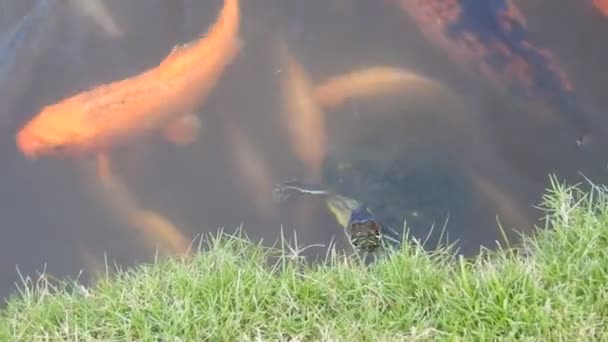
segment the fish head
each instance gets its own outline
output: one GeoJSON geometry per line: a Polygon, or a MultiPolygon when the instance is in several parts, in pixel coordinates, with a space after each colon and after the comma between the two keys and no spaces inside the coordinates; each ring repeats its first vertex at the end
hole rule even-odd
{"type": "Polygon", "coordinates": [[[17,133],[16,140],[17,147],[24,155],[30,159],[36,159],[40,157],[53,157],[57,158],[76,157],[82,155],[90,150],[94,133],[93,129],[94,125],[86,120],[85,117],[77,108],[73,109],[60,103],[46,107],[17,133]]]}

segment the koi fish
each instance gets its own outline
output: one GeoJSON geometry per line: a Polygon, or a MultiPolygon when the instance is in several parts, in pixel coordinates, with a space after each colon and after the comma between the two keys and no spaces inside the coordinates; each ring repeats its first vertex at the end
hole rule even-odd
{"type": "Polygon", "coordinates": [[[314,96],[319,104],[325,109],[332,110],[342,106],[350,99],[362,100],[363,99],[373,99],[382,96],[397,94],[414,92],[416,97],[432,97],[441,91],[445,90],[441,84],[424,76],[418,75],[408,70],[390,67],[380,66],[376,66],[333,77],[316,86],[314,90],[314,96]]]}
{"type": "Polygon", "coordinates": [[[229,120],[224,122],[226,136],[228,137],[228,143],[232,157],[235,172],[239,175],[239,183],[244,189],[257,210],[264,215],[270,216],[274,213],[274,209],[269,202],[265,194],[267,190],[272,188],[272,173],[268,165],[268,161],[265,157],[263,152],[247,132],[229,120]]]}
{"type": "Polygon", "coordinates": [[[128,226],[143,234],[145,238],[149,241],[151,248],[160,243],[168,252],[184,255],[188,253],[190,241],[181,230],[167,217],[157,212],[142,207],[123,180],[118,175],[113,172],[111,165],[107,164],[108,177],[103,179],[102,187],[99,187],[88,163],[82,162],[78,164],[81,168],[85,183],[89,187],[94,198],[103,206],[112,211],[115,216],[128,226]]]}
{"type": "Polygon", "coordinates": [[[435,145],[441,145],[457,153],[463,147],[462,143],[477,138],[480,130],[480,112],[476,110],[471,101],[438,80],[427,77],[405,68],[378,65],[333,76],[316,84],[314,90],[314,97],[321,108],[332,115],[327,115],[327,125],[333,133],[328,137],[330,149],[343,156],[349,154],[373,156],[379,158],[393,158],[393,154],[407,141],[413,142],[422,139],[433,139],[435,145]],[[349,104],[370,104],[377,100],[374,109],[361,111],[354,108],[348,111],[334,112],[349,104]],[[377,104],[383,106],[388,105],[392,110],[375,110],[377,104]],[[428,131],[440,133],[429,137],[428,131]],[[450,126],[449,134],[442,130],[450,126]],[[424,132],[423,137],[415,132],[424,132]]]}
{"type": "Polygon", "coordinates": [[[281,88],[283,101],[282,118],[287,128],[292,144],[293,153],[309,168],[309,177],[315,181],[319,179],[326,150],[326,138],[325,115],[314,96],[314,88],[305,69],[289,51],[285,42],[280,41],[278,48],[286,69],[281,88]]]}
{"type": "Polygon", "coordinates": [[[49,50],[58,31],[58,18],[57,11],[61,1],[51,0],[40,0],[31,11],[27,14],[8,32],[0,39],[0,101],[2,109],[0,115],[0,125],[7,125],[12,118],[15,107],[30,84],[33,76],[33,72],[40,58],[49,50]]]}
{"type": "Polygon", "coordinates": [[[583,145],[589,140],[591,127],[589,119],[577,100],[573,86],[568,78],[549,51],[532,43],[524,16],[511,0],[488,0],[484,1],[462,0],[398,0],[398,5],[416,24],[426,38],[449,55],[450,59],[465,70],[479,74],[497,86],[520,98],[549,107],[556,107],[565,114],[577,129],[578,134],[577,145],[583,145]]]}
{"type": "Polygon", "coordinates": [[[112,150],[136,140],[167,129],[172,133],[166,134],[169,139],[176,130],[173,125],[185,125],[197,120],[193,113],[206,99],[226,68],[233,62],[242,44],[239,37],[240,9],[239,0],[226,0],[217,20],[206,35],[197,40],[175,48],[159,65],[140,74],[84,91],[59,102],[45,107],[17,133],[16,142],[19,149],[26,157],[33,159],[43,156],[62,158],[96,156],[101,159],[112,150]],[[185,115],[192,118],[184,120],[185,115]]]}

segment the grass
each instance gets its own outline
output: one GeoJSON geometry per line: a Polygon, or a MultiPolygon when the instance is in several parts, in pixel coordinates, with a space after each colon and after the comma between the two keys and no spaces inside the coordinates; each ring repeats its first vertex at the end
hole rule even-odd
{"type": "Polygon", "coordinates": [[[525,238],[519,247],[483,252],[476,258],[469,260],[457,257],[449,247],[430,253],[413,244],[370,266],[331,253],[326,263],[308,265],[294,252],[283,248],[279,259],[273,257],[278,251],[266,249],[238,237],[209,238],[206,248],[190,260],[168,259],[108,276],[87,290],[72,282],[53,286],[46,276],[26,281],[19,294],[10,300],[0,319],[0,337],[12,341],[62,340],[164,340],[168,341],[271,340],[393,341],[410,340],[599,340],[608,338],[608,189],[594,185],[587,191],[554,182],[544,201],[547,229],[539,229],[535,237],[525,238]]]}

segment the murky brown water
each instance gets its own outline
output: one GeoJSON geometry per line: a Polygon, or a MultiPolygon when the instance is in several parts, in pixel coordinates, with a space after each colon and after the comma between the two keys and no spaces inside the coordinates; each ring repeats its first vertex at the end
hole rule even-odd
{"type": "MultiPolygon", "coordinates": [[[[404,171],[417,170],[419,184],[408,184],[406,191],[425,208],[407,208],[421,213],[439,203],[451,213],[447,229],[451,240],[460,239],[463,253],[473,254],[481,245],[492,246],[499,237],[495,214],[507,229],[530,232],[540,213],[531,206],[538,203],[549,172],[555,172],[572,182],[580,180],[579,170],[599,182],[606,181],[606,159],[602,148],[605,135],[597,137],[593,148],[584,153],[572,147],[566,127],[550,126],[542,117],[465,81],[466,77],[419,35],[416,27],[388,3],[359,0],[261,1],[243,2],[241,30],[244,47],[200,112],[204,128],[201,138],[192,145],[182,147],[169,144],[161,138],[149,139],[113,154],[114,167],[141,208],[154,211],[173,222],[186,239],[224,227],[231,232],[243,222],[248,236],[271,243],[280,237],[281,224],[289,233],[297,226],[299,244],[328,243],[334,236],[343,247],[345,241],[339,227],[317,201],[300,201],[280,208],[270,202],[270,188],[276,181],[305,176],[305,168],[293,154],[285,127],[281,123],[281,82],[285,69],[276,53],[276,32],[282,32],[291,50],[315,84],[328,77],[375,65],[402,67],[427,75],[469,94],[478,94],[464,106],[453,106],[438,97],[381,101],[325,113],[331,150],[337,157],[400,158],[404,171]],[[349,120],[358,112],[361,121],[349,120]]],[[[104,253],[123,266],[153,259],[155,244],[174,237],[136,230],[126,223],[92,175],[85,172],[87,161],[40,160],[30,163],[15,149],[14,132],[43,105],[83,89],[145,70],[158,64],[177,41],[187,41],[211,25],[221,5],[221,0],[186,1],[186,19],[178,7],[161,0],[106,0],[111,14],[126,36],[113,39],[90,33],[82,50],[85,66],[76,67],[48,54],[36,69],[36,76],[10,126],[1,128],[0,151],[2,169],[0,201],[1,232],[0,247],[0,297],[9,294],[18,278],[15,266],[28,275],[44,268],[55,276],[76,275],[82,267],[92,272],[103,265],[104,253]]],[[[603,93],[608,80],[604,64],[608,56],[605,39],[608,34],[608,21],[571,2],[556,7],[551,0],[520,2],[535,36],[558,55],[583,99],[598,108],[598,113],[608,110],[608,101],[603,93]]],[[[598,127],[607,127],[608,116],[593,117],[598,127]]],[[[14,9],[16,17],[28,10],[26,6],[14,9]]],[[[427,229],[418,227],[413,232],[424,237],[427,229]]],[[[5,14],[2,20],[17,21],[5,14]]],[[[439,227],[446,217],[438,217],[439,227]]]]}

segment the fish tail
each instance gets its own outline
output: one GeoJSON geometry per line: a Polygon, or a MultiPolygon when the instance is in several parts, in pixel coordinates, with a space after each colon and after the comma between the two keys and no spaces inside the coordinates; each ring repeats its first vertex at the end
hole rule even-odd
{"type": "Polygon", "coordinates": [[[239,44],[240,39],[238,34],[240,27],[240,5],[239,0],[225,0],[224,5],[215,23],[207,32],[203,34],[203,37],[207,37],[211,38],[214,37],[218,39],[224,39],[227,37],[235,37],[235,43],[239,44]]]}
{"type": "MultiPolygon", "coordinates": [[[[161,66],[170,65],[173,63],[176,56],[185,55],[204,56],[208,58],[212,56],[216,63],[225,65],[230,63],[238,53],[244,44],[241,39],[239,34],[240,24],[240,9],[239,0],[225,0],[224,5],[213,25],[197,40],[181,45],[175,46],[171,52],[161,64],[161,66]]],[[[174,68],[169,67],[170,70],[174,68]]]]}

